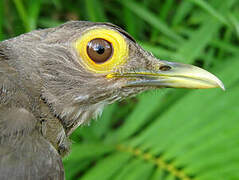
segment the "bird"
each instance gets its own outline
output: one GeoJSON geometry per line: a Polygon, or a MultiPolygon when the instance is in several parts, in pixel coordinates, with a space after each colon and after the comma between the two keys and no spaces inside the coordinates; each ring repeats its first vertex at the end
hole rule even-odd
{"type": "Polygon", "coordinates": [[[71,144],[69,137],[75,129],[81,125],[86,124],[101,114],[105,106],[119,100],[134,96],[146,90],[165,88],[187,88],[198,89],[219,87],[225,89],[223,84],[216,76],[201,68],[192,65],[158,59],[151,53],[145,50],[135,41],[133,37],[121,28],[111,23],[80,21],[70,21],[56,27],[36,30],[0,42],[0,180],[47,180],[64,180],[65,176],[62,158],[69,153],[71,144]]]}

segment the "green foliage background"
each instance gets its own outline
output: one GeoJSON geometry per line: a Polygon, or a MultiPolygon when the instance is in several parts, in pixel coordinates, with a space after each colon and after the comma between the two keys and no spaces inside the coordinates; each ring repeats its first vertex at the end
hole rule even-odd
{"type": "Polygon", "coordinates": [[[166,89],[145,93],[134,98],[113,104],[106,108],[101,118],[91,122],[91,126],[79,127],[72,136],[72,153],[64,159],[67,179],[98,180],[114,179],[119,180],[142,180],[146,179],[159,180],[239,180],[239,174],[239,72],[239,0],[113,0],[0,0],[0,39],[3,40],[37,28],[46,28],[58,25],[68,20],[108,21],[116,24],[127,30],[143,47],[162,59],[195,64],[204,68],[217,75],[224,82],[227,89],[224,93],[221,89],[200,90],[166,89]]]}

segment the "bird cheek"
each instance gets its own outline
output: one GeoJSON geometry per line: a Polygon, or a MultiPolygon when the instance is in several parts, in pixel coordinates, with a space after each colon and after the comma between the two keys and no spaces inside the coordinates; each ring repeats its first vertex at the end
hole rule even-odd
{"type": "Polygon", "coordinates": [[[118,89],[126,86],[128,82],[127,78],[123,78],[119,77],[121,78],[113,78],[112,81],[113,79],[112,88],[114,89],[118,89]]]}

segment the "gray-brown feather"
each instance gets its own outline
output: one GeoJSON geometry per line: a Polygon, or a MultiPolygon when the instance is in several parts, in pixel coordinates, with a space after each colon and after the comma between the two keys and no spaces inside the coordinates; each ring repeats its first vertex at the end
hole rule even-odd
{"type": "Polygon", "coordinates": [[[61,161],[61,157],[58,153],[56,149],[48,139],[43,136],[42,132],[41,122],[42,114],[39,109],[39,96],[36,90],[30,88],[31,84],[26,85],[25,82],[21,78],[17,69],[12,66],[13,61],[7,54],[11,53],[9,49],[3,45],[0,45],[0,118],[0,180],[27,180],[33,179],[40,180],[51,179],[53,180],[64,179],[64,169],[61,161]]]}
{"type": "Polygon", "coordinates": [[[54,180],[64,180],[64,171],[61,159],[56,150],[52,145],[35,130],[27,134],[23,134],[23,132],[17,132],[20,134],[15,134],[11,135],[12,140],[10,141],[6,138],[2,137],[0,145],[1,146],[0,151],[0,179],[3,180],[47,180],[45,179],[54,180]]]}
{"type": "Polygon", "coordinates": [[[135,95],[140,92],[147,89],[143,87],[133,88],[122,87],[125,83],[125,79],[107,79],[104,74],[93,73],[84,67],[81,59],[72,45],[81,35],[86,30],[97,27],[102,27],[116,30],[124,36],[129,46],[129,59],[123,68],[118,67],[117,72],[139,67],[142,68],[154,68],[153,60],[149,62],[148,60],[151,55],[140,48],[129,34],[117,26],[107,23],[78,22],[70,22],[55,28],[34,31],[0,43],[0,179],[64,179],[63,167],[60,157],[65,155],[69,150],[69,142],[67,137],[81,124],[87,123],[90,119],[98,116],[102,111],[105,105],[129,96],[135,95]]]}

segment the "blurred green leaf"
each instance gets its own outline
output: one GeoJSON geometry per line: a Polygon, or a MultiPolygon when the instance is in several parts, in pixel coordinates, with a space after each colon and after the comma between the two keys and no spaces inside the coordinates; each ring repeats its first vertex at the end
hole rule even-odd
{"type": "Polygon", "coordinates": [[[39,14],[41,6],[41,0],[29,0],[29,7],[30,7],[28,12],[28,16],[29,26],[30,30],[32,30],[36,29],[37,25],[37,21],[39,14]]]}
{"type": "Polygon", "coordinates": [[[38,24],[43,27],[48,28],[59,26],[61,23],[62,25],[62,22],[46,18],[41,18],[38,20],[38,24]]]}
{"type": "Polygon", "coordinates": [[[26,31],[27,31],[27,32],[31,30],[30,23],[28,20],[28,16],[25,8],[23,4],[22,0],[16,0],[12,1],[15,3],[15,6],[22,21],[26,31]]]}
{"type": "Polygon", "coordinates": [[[203,0],[188,0],[191,2],[197,5],[209,13],[218,20],[223,23],[227,25],[230,25],[226,19],[221,13],[216,10],[207,2],[203,0]]]}
{"type": "Polygon", "coordinates": [[[106,21],[106,16],[105,18],[103,7],[101,1],[97,0],[85,0],[87,12],[89,20],[92,21],[96,22],[98,21],[103,22],[101,21],[106,21]]]}
{"type": "Polygon", "coordinates": [[[235,29],[237,34],[237,37],[239,37],[239,17],[238,13],[237,16],[235,14],[231,13],[229,14],[229,18],[234,26],[235,29]]]}
{"type": "Polygon", "coordinates": [[[116,153],[114,154],[109,156],[105,158],[98,164],[94,167],[81,178],[81,179],[86,180],[94,180],[99,178],[100,176],[100,179],[111,179],[114,174],[118,172],[117,171],[125,165],[130,158],[130,155],[121,153],[116,153]]]}
{"type": "Polygon", "coordinates": [[[172,30],[162,21],[144,7],[138,3],[137,3],[133,1],[119,1],[128,8],[138,16],[144,20],[152,26],[156,28],[160,31],[166,35],[179,42],[182,42],[183,39],[172,30]]]}
{"type": "Polygon", "coordinates": [[[181,46],[178,50],[178,54],[180,57],[181,58],[177,60],[186,63],[192,63],[200,54],[207,45],[213,38],[219,29],[220,28],[220,24],[218,24],[215,20],[211,19],[206,20],[203,25],[196,31],[192,34],[191,33],[191,38],[181,46]]]}
{"type": "Polygon", "coordinates": [[[4,9],[4,5],[3,1],[0,1],[0,40],[3,40],[4,36],[3,31],[3,24],[4,26],[3,19],[4,15],[3,11],[4,9]]]}
{"type": "Polygon", "coordinates": [[[182,22],[189,13],[190,15],[190,11],[191,12],[193,8],[193,4],[187,1],[182,1],[182,3],[180,5],[177,9],[175,13],[174,17],[172,21],[173,26],[175,26],[182,22]]]}

